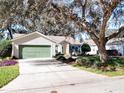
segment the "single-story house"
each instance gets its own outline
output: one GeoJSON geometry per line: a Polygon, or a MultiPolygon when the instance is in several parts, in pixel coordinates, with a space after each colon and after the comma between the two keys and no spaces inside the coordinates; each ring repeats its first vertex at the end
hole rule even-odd
{"type": "Polygon", "coordinates": [[[72,37],[58,36],[46,36],[38,32],[32,32],[32,33],[20,35],[17,35],[13,36],[15,37],[12,41],[12,56],[16,57],[17,58],[26,58],[24,59],[31,58],[51,58],[56,55],[56,54],[60,52],[61,53],[65,54],[66,55],[71,55],[71,50],[72,52],[71,48],[72,46],[76,46],[74,47],[81,45],[81,43],[77,41],[75,41],[72,37]]]}
{"type": "MultiPolygon", "coordinates": [[[[109,50],[117,50],[123,57],[124,55],[124,38],[114,38],[112,39],[107,42],[106,49],[109,50]]],[[[94,42],[94,41],[90,39],[91,40],[85,40],[84,42],[90,45],[91,49],[90,53],[89,51],[88,54],[93,55],[97,54],[98,48],[94,42]]]]}

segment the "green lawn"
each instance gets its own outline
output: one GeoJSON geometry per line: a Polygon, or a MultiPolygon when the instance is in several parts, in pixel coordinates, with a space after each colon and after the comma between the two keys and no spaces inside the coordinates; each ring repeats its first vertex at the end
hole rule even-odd
{"type": "Polygon", "coordinates": [[[96,69],[83,67],[84,66],[73,66],[78,68],[82,70],[83,70],[94,73],[104,75],[111,77],[124,75],[124,70],[121,68],[117,68],[117,71],[104,71],[96,69]]]}
{"type": "Polygon", "coordinates": [[[19,69],[18,65],[13,65],[15,66],[10,66],[0,67],[0,88],[7,84],[14,79],[19,75],[19,69]]]}

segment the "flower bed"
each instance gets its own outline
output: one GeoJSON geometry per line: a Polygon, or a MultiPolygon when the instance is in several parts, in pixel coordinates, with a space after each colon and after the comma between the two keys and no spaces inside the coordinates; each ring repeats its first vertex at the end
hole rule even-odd
{"type": "Polygon", "coordinates": [[[7,60],[0,62],[0,67],[7,66],[11,66],[17,64],[17,61],[13,60],[7,60]]]}

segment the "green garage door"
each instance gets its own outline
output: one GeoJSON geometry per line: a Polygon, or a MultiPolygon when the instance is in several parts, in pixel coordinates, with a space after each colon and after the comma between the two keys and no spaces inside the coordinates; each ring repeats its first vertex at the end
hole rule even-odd
{"type": "Polygon", "coordinates": [[[27,45],[24,45],[22,46],[23,45],[19,46],[19,51],[20,55],[19,53],[21,59],[22,58],[44,58],[51,57],[51,47],[49,46],[39,46],[29,45],[31,46],[27,45]]]}

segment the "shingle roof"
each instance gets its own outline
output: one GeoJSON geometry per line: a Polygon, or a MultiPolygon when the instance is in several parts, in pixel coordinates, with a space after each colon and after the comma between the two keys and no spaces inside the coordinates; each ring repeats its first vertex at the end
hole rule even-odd
{"type": "Polygon", "coordinates": [[[71,37],[59,36],[46,36],[52,39],[53,40],[58,43],[63,43],[61,42],[65,41],[71,44],[82,44],[78,41],[77,41],[71,37]]]}
{"type": "Polygon", "coordinates": [[[87,40],[83,40],[85,41],[83,42],[93,46],[96,45],[94,41],[91,39],[87,40]]]}
{"type": "Polygon", "coordinates": [[[19,34],[15,33],[14,35],[13,33],[13,38],[17,38],[25,35],[27,34],[19,34]]]}
{"type": "Polygon", "coordinates": [[[16,37],[10,41],[16,41],[16,40],[28,37],[31,37],[32,35],[37,37],[34,38],[38,37],[42,37],[41,36],[55,43],[57,43],[55,41],[40,33],[36,31],[28,34],[21,35],[17,37],[16,37]]]}
{"type": "MultiPolygon", "coordinates": [[[[62,43],[63,41],[65,41],[71,44],[81,44],[79,41],[77,41],[71,37],[65,37],[65,36],[46,36],[46,37],[59,44],[59,43],[62,43]]],[[[25,37],[26,35],[29,35],[29,34],[15,34],[13,36],[15,40],[16,38],[25,37]]],[[[39,32],[33,32],[33,33],[39,33],[39,32]]],[[[31,34],[31,33],[30,34],[31,34]]],[[[40,33],[41,34],[41,33],[40,33]]]]}

